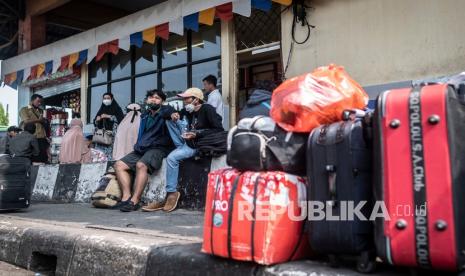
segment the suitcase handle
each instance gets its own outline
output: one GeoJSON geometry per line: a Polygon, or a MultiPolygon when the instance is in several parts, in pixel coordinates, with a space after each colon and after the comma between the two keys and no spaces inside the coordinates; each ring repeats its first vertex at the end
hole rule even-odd
{"type": "Polygon", "coordinates": [[[336,166],[332,165],[326,165],[326,171],[328,174],[328,185],[329,191],[330,201],[328,201],[329,206],[335,207],[336,205],[336,197],[337,193],[336,186],[336,177],[337,175],[336,170],[336,166]]]}

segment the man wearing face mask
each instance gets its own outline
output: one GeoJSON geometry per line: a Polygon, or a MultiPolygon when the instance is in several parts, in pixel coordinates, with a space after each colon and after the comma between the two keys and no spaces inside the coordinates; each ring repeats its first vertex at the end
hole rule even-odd
{"type": "Polygon", "coordinates": [[[219,131],[223,131],[222,122],[222,118],[216,112],[215,108],[210,105],[203,102],[204,96],[202,92],[199,88],[189,88],[184,93],[177,95],[182,98],[185,106],[179,113],[175,112],[171,115],[171,121],[167,123],[171,137],[176,147],[176,149],[169,154],[167,158],[166,187],[167,194],[165,200],[158,202],[153,202],[143,208],[144,211],[154,211],[161,210],[168,212],[175,210],[181,194],[177,191],[177,185],[179,170],[179,163],[183,160],[192,157],[196,154],[196,140],[212,133],[219,131]]]}
{"type": "Polygon", "coordinates": [[[43,97],[37,94],[33,94],[31,98],[30,104],[26,107],[24,107],[20,110],[19,115],[21,119],[20,127],[24,129],[25,124],[35,124],[35,130],[34,135],[37,139],[39,147],[39,155],[32,157],[31,161],[37,163],[48,163],[48,154],[49,142],[46,136],[45,125],[47,121],[43,116],[43,110],[39,107],[42,105],[43,97]]]}
{"type": "Polygon", "coordinates": [[[156,90],[147,91],[146,100],[146,105],[147,109],[146,113],[141,116],[138,139],[133,152],[127,155],[115,163],[115,171],[123,194],[122,199],[115,207],[124,212],[136,211],[141,208],[140,200],[148,180],[148,175],[161,168],[163,159],[169,154],[174,147],[167,128],[166,121],[171,119],[171,114],[175,111],[173,107],[162,104],[166,100],[166,96],[162,91],[156,90]],[[131,179],[131,170],[135,175],[134,187],[132,190],[131,179]]]}

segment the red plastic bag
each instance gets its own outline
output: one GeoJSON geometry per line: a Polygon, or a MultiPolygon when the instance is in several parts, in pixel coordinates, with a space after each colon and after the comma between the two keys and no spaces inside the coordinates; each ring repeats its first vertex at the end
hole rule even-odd
{"type": "Polygon", "coordinates": [[[307,213],[303,209],[302,203],[306,200],[306,192],[307,184],[304,178],[282,172],[247,172],[241,173],[234,169],[221,169],[210,172],[207,192],[202,252],[236,260],[247,261],[253,261],[260,264],[268,265],[296,260],[311,256],[311,250],[308,243],[308,235],[304,229],[307,213]]]}
{"type": "Polygon", "coordinates": [[[283,128],[287,131],[296,132],[308,132],[322,124],[329,124],[341,120],[342,112],[347,109],[364,109],[369,100],[368,96],[361,86],[348,75],[342,66],[331,64],[331,65],[317,68],[311,73],[306,74],[287,80],[274,90],[271,103],[271,117],[283,128]]]}

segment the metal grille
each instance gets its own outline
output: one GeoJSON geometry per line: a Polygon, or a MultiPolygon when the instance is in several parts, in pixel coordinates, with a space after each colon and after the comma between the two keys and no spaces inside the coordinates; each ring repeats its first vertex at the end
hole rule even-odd
{"type": "Polygon", "coordinates": [[[280,22],[281,12],[281,6],[277,4],[273,4],[272,9],[268,12],[260,11],[262,10],[253,9],[250,17],[236,16],[234,18],[237,46],[238,51],[268,44],[274,42],[280,41],[281,37],[281,26],[280,22]]]}

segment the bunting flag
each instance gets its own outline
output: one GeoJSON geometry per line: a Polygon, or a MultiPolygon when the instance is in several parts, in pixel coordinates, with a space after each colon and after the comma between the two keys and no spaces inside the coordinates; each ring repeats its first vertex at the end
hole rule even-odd
{"type": "Polygon", "coordinates": [[[93,46],[88,49],[87,59],[86,63],[89,64],[95,57],[97,53],[98,49],[96,45],[93,46]]]}
{"type": "Polygon", "coordinates": [[[251,0],[237,0],[233,2],[232,1],[233,8],[233,12],[237,14],[239,14],[243,16],[250,17],[251,15],[251,0]]]}
{"type": "Polygon", "coordinates": [[[34,65],[36,66],[31,67],[30,74],[29,78],[30,80],[38,78],[37,77],[37,75],[38,65],[34,65]]]}
{"type": "Polygon", "coordinates": [[[45,74],[48,75],[52,73],[53,67],[53,61],[49,61],[45,63],[45,74]]]}
{"type": "Polygon", "coordinates": [[[23,81],[25,81],[29,78],[31,71],[31,69],[32,68],[28,67],[24,69],[23,81]]]}
{"type": "Polygon", "coordinates": [[[71,69],[72,69],[75,64],[77,61],[79,57],[79,53],[74,53],[70,55],[69,56],[69,61],[68,68],[71,69]]]}
{"type": "Polygon", "coordinates": [[[128,36],[124,36],[126,37],[119,38],[118,41],[119,48],[125,50],[125,51],[129,51],[130,49],[131,44],[130,43],[130,37],[128,36]]]}
{"type": "Polygon", "coordinates": [[[146,29],[142,32],[143,40],[149,43],[153,44],[155,43],[156,35],[156,31],[155,27],[151,27],[151,28],[146,29]]]}
{"type": "Polygon", "coordinates": [[[68,55],[61,58],[60,68],[59,66],[58,71],[63,71],[70,66],[69,65],[70,56],[68,55]]]}
{"type": "Polygon", "coordinates": [[[225,21],[229,21],[233,19],[233,14],[232,9],[233,11],[232,3],[230,2],[216,7],[216,16],[222,20],[225,21]]]}
{"type": "Polygon", "coordinates": [[[292,0],[272,0],[272,1],[282,5],[288,6],[292,4],[292,0]]]}
{"type": "Polygon", "coordinates": [[[6,74],[4,78],[4,83],[8,85],[10,85],[16,80],[16,76],[17,72],[12,72],[14,73],[6,74]]]}
{"type": "Polygon", "coordinates": [[[84,63],[87,59],[88,54],[88,50],[86,49],[87,50],[83,50],[79,52],[79,57],[76,63],[77,66],[79,66],[84,63]]]}
{"type": "Polygon", "coordinates": [[[139,48],[141,48],[143,44],[142,33],[143,32],[138,32],[130,35],[130,45],[134,45],[139,48]]]}
{"type": "Polygon", "coordinates": [[[22,82],[24,78],[24,70],[20,70],[16,72],[16,78],[17,84],[23,83],[22,82]]]}
{"type": "Polygon", "coordinates": [[[45,70],[45,65],[43,62],[41,65],[40,63],[37,67],[37,73],[36,78],[39,78],[44,74],[45,70]]]}
{"type": "Polygon", "coordinates": [[[199,28],[199,13],[196,13],[186,16],[183,18],[184,28],[189,30],[189,29],[194,31],[197,32],[198,32],[199,28]]]}
{"type": "Polygon", "coordinates": [[[266,12],[270,11],[272,6],[271,0],[251,0],[251,3],[253,7],[266,12]]]}
{"type": "Polygon", "coordinates": [[[180,17],[176,19],[169,22],[169,26],[170,32],[183,36],[184,34],[184,21],[182,17],[180,17]]]}
{"type": "Polygon", "coordinates": [[[209,26],[213,25],[214,21],[215,13],[215,9],[214,7],[206,10],[204,10],[199,12],[199,18],[198,22],[209,26]]]}
{"type": "Polygon", "coordinates": [[[155,31],[157,36],[165,40],[168,40],[169,38],[169,23],[166,23],[156,26],[156,30],[155,31]]]}
{"type": "Polygon", "coordinates": [[[59,69],[61,65],[61,58],[55,58],[54,57],[53,62],[52,74],[56,73],[59,69]]]}
{"type": "Polygon", "coordinates": [[[97,61],[101,60],[106,53],[111,53],[115,55],[118,53],[119,49],[118,45],[118,41],[117,39],[112,41],[99,45],[96,57],[96,61],[97,61]]]}

